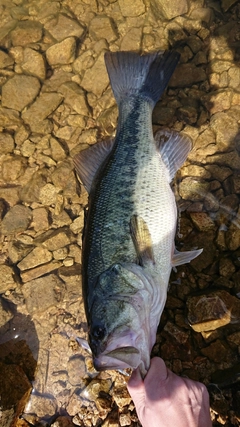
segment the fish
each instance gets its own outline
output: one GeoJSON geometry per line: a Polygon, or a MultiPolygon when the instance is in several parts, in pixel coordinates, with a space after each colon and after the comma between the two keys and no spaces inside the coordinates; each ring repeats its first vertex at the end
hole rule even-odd
{"type": "Polygon", "coordinates": [[[92,353],[94,366],[97,371],[106,370],[140,369],[141,375],[145,376],[150,365],[150,354],[156,339],[157,329],[166,300],[170,274],[173,267],[189,262],[201,253],[203,249],[181,252],[176,250],[174,241],[177,222],[177,210],[175,198],[171,188],[171,182],[176,172],[185,161],[192,146],[191,139],[186,135],[172,131],[160,129],[153,137],[152,120],[152,110],[166,88],[179,60],[180,55],[175,51],[163,51],[144,54],[124,51],[112,52],[105,52],[105,62],[112,90],[118,106],[119,113],[115,138],[98,142],[77,154],[74,159],[74,163],[77,175],[89,194],[88,208],[83,235],[82,258],[82,278],[83,296],[88,327],[88,342],[92,353]]]}

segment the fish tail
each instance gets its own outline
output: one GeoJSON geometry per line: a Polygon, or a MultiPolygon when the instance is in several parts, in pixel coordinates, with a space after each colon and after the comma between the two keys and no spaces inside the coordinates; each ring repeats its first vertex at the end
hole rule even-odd
{"type": "Polygon", "coordinates": [[[125,98],[136,96],[140,96],[147,99],[155,105],[164,91],[171,77],[180,58],[180,53],[173,51],[163,51],[150,54],[142,55],[132,52],[105,52],[105,61],[111,84],[114,95],[118,104],[125,98]]]}

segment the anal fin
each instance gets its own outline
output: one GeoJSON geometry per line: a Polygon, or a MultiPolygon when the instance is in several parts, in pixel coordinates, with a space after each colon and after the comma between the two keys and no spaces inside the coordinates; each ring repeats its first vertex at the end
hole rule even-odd
{"type": "Polygon", "coordinates": [[[79,178],[85,188],[89,194],[92,184],[92,183],[97,171],[112,150],[115,140],[111,139],[109,140],[105,140],[93,145],[77,154],[73,160],[76,171],[79,178]]]}

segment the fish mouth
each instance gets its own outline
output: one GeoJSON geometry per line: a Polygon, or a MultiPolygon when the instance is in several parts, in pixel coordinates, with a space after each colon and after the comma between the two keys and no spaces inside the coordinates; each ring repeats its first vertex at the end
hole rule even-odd
{"type": "Polygon", "coordinates": [[[141,357],[140,353],[138,349],[132,346],[128,346],[124,347],[120,347],[108,352],[100,354],[98,357],[94,358],[94,361],[93,361],[95,369],[99,371],[108,370],[120,370],[128,368],[135,369],[140,365],[141,361],[141,357]]]}

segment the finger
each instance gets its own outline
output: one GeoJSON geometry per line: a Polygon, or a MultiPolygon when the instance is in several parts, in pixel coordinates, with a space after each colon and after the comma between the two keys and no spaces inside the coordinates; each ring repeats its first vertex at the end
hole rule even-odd
{"type": "Polygon", "coordinates": [[[137,409],[145,406],[145,389],[144,382],[143,382],[139,368],[134,371],[133,372],[131,377],[127,385],[128,390],[132,398],[137,409]]]}
{"type": "Polygon", "coordinates": [[[159,387],[159,383],[166,380],[168,376],[168,371],[164,362],[163,359],[162,359],[158,357],[154,357],[151,361],[150,369],[149,370],[146,376],[145,381],[145,387],[151,387],[154,391],[155,387],[159,387]]]}

